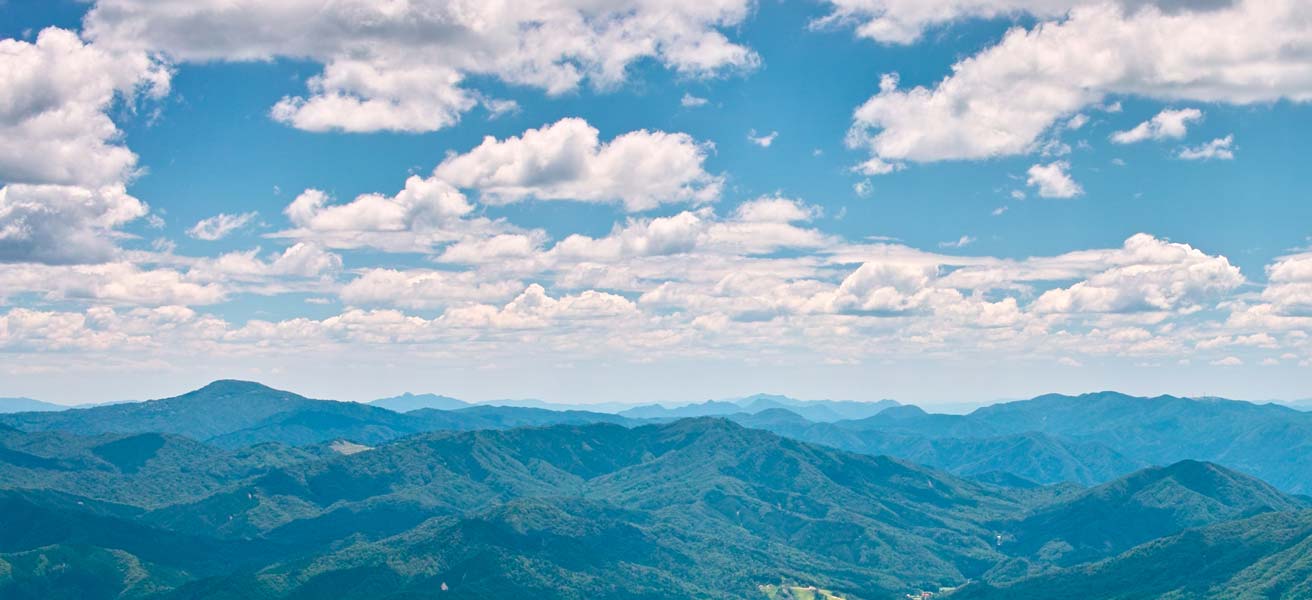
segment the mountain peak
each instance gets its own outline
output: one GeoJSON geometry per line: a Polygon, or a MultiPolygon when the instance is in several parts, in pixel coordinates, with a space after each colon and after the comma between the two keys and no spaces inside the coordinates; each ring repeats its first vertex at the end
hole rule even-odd
{"type": "Polygon", "coordinates": [[[228,395],[243,394],[255,392],[279,392],[268,386],[258,382],[233,379],[220,379],[212,382],[192,392],[197,393],[228,395]]]}

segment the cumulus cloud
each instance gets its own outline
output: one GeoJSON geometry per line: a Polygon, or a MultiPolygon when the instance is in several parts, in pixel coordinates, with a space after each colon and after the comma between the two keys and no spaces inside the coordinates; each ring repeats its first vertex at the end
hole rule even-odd
{"type": "Polygon", "coordinates": [[[1237,289],[1245,280],[1240,271],[1223,256],[1212,256],[1188,245],[1164,241],[1145,234],[1138,234],[1128,239],[1119,253],[1105,257],[1110,267],[1068,287],[1052,289],[1042,294],[1034,303],[1033,309],[1040,313],[1122,313],[1155,311],[1176,312],[1193,312],[1237,289]]]}
{"type": "MultiPolygon", "coordinates": [[[[856,109],[848,143],[867,149],[884,164],[985,158],[1031,152],[1051,125],[1115,94],[1138,95],[1169,101],[1186,100],[1245,104],[1286,99],[1299,102],[1312,100],[1312,36],[1307,5],[1302,3],[1238,0],[1229,4],[1210,3],[1202,8],[1173,4],[1169,9],[1153,5],[1127,6],[1113,2],[1076,4],[1063,20],[1046,20],[1066,13],[1065,3],[1016,2],[1008,8],[1033,14],[1044,20],[1030,29],[1014,28],[998,43],[953,65],[951,74],[931,87],[898,88],[896,79],[881,79],[880,92],[856,109]],[[1220,32],[1244,32],[1240,35],[1216,35],[1220,32]]],[[[896,31],[897,15],[926,15],[916,23],[944,20],[927,9],[940,4],[876,2],[875,19],[896,31]]],[[[949,2],[948,17],[988,16],[994,3],[949,2]]]]}
{"type": "Polygon", "coordinates": [[[360,195],[347,203],[333,203],[328,195],[321,190],[307,189],[296,197],[283,211],[294,228],[272,234],[277,237],[311,240],[331,248],[349,248],[372,247],[394,252],[424,252],[436,245],[453,241],[469,235],[481,235],[496,231],[497,226],[485,218],[464,218],[473,211],[473,207],[461,192],[441,179],[410,176],[403,189],[392,197],[374,193],[360,195]]]}
{"type": "Polygon", "coordinates": [[[191,227],[187,232],[189,236],[200,240],[213,241],[219,240],[246,226],[259,215],[253,211],[248,213],[234,214],[221,213],[201,220],[191,227]]]}
{"type": "Polygon", "coordinates": [[[1200,110],[1191,108],[1177,110],[1169,109],[1163,110],[1149,120],[1141,123],[1132,129],[1113,133],[1110,139],[1114,142],[1120,144],[1128,144],[1135,143],[1149,139],[1157,140],[1182,138],[1186,135],[1188,124],[1202,119],[1203,114],[1200,110]]]}
{"type": "Polygon", "coordinates": [[[392,4],[353,1],[324,4],[315,0],[289,0],[272,3],[255,0],[205,0],[180,4],[137,0],[99,0],[85,18],[84,33],[96,43],[118,49],[161,52],[178,61],[308,59],[325,65],[307,84],[309,94],[285,97],[272,110],[273,118],[302,129],[360,131],[430,131],[449,126],[479,102],[480,93],[467,86],[471,77],[490,76],[509,84],[531,86],[555,95],[577,90],[585,81],[604,90],[626,80],[630,64],[650,59],[682,75],[699,77],[755,67],[760,60],[752,50],[731,41],[721,30],[741,24],[751,12],[747,0],[684,0],[656,3],[632,1],[614,3],[562,0],[525,4],[429,0],[392,4]]]}
{"type": "Polygon", "coordinates": [[[1203,144],[1196,146],[1182,148],[1176,156],[1185,160],[1230,160],[1234,159],[1233,135],[1228,135],[1222,138],[1217,138],[1203,144]]]}
{"type": "Polygon", "coordinates": [[[1055,161],[1051,163],[1032,165],[1027,172],[1027,186],[1037,187],[1039,196],[1049,198],[1069,198],[1077,196],[1083,193],[1083,189],[1070,176],[1068,172],[1070,164],[1066,161],[1055,161]]]}
{"type": "Polygon", "coordinates": [[[641,130],[622,134],[607,142],[601,142],[598,130],[582,119],[567,118],[504,140],[489,137],[469,152],[448,157],[434,171],[435,176],[461,188],[478,189],[480,201],[491,204],[506,204],[526,199],[621,203],[630,211],[646,210],[667,203],[701,203],[716,200],[722,185],[722,178],[705,172],[703,165],[711,146],[698,143],[686,134],[641,130]]]}
{"type": "Polygon", "coordinates": [[[0,262],[80,263],[106,261],[116,253],[114,228],[147,214],[147,205],[128,194],[121,184],[92,188],[64,185],[42,185],[12,184],[0,188],[0,262]]]}
{"type": "Polygon", "coordinates": [[[74,32],[50,27],[40,32],[33,43],[11,39],[0,40],[0,180],[7,184],[0,188],[0,261],[27,261],[57,263],[107,261],[114,251],[114,228],[148,213],[145,204],[127,194],[124,185],[137,171],[137,156],[121,143],[121,132],[107,114],[119,99],[130,105],[141,94],[159,98],[169,90],[169,72],[141,52],[113,53],[83,42],[74,32]]]}

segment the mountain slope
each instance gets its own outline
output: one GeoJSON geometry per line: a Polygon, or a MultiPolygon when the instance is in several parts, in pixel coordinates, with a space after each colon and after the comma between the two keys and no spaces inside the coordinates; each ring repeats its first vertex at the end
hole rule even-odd
{"type": "MultiPolygon", "coordinates": [[[[938,468],[963,476],[976,476],[994,473],[1006,473],[1042,484],[1069,482],[1091,485],[1105,482],[1145,466],[1143,462],[1132,460],[1103,445],[1091,442],[1075,442],[1036,432],[989,437],[935,437],[898,431],[850,428],[844,423],[813,423],[794,413],[781,409],[772,409],[753,415],[739,414],[730,417],[744,426],[759,428],[804,441],[871,455],[887,455],[938,468]]],[[[907,413],[908,408],[918,412],[916,407],[898,407],[888,411],[907,413]]]]}
{"type": "MultiPolygon", "coordinates": [[[[1149,468],[1035,510],[1017,522],[996,525],[1007,536],[1006,552],[1024,557],[1030,562],[1066,566],[1099,559],[1120,553],[1136,545],[1187,529],[1248,517],[1267,512],[1300,510],[1309,507],[1308,501],[1283,494],[1264,482],[1212,464],[1193,461],[1183,461],[1166,467],[1149,468]]],[[[1019,566],[1009,564],[997,570],[1000,577],[1019,566]]]]}
{"type": "Polygon", "coordinates": [[[1053,571],[1006,584],[972,583],[948,595],[951,600],[1036,600],[1052,598],[1079,598],[1091,600],[1135,600],[1143,598],[1168,598],[1174,600],[1209,600],[1260,599],[1300,600],[1312,594],[1312,511],[1270,513],[1186,531],[1146,543],[1108,560],[1053,571]]]}

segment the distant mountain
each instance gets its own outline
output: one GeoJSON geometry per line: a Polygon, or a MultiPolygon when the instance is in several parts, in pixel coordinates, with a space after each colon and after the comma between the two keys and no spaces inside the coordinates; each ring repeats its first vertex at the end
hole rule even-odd
{"type": "Polygon", "coordinates": [[[471,406],[470,404],[452,397],[433,394],[417,394],[405,393],[399,396],[377,399],[368,404],[397,412],[407,412],[420,409],[454,410],[471,406]]]}
{"type": "Polygon", "coordinates": [[[60,431],[82,435],[148,433],[174,434],[230,449],[271,442],[303,447],[341,439],[370,446],[416,433],[437,430],[495,429],[528,425],[544,425],[562,423],[607,422],[634,424],[638,422],[611,414],[576,411],[561,412],[527,408],[474,406],[452,411],[421,409],[405,413],[365,404],[312,399],[252,382],[221,380],[180,396],[152,401],[106,405],[55,412],[0,415],[0,424],[28,431],[60,431]]]}
{"type": "Polygon", "coordinates": [[[895,407],[866,419],[836,423],[844,428],[890,432],[934,438],[984,438],[1036,432],[1067,440],[1100,444],[1140,464],[1168,464],[1187,459],[1211,461],[1258,477],[1287,492],[1312,493],[1312,414],[1273,404],[1260,404],[1211,398],[1193,399],[1169,396],[1143,398],[1112,392],[1102,392],[1077,396],[1045,395],[1030,400],[991,405],[965,415],[935,415],[913,407],[895,407]]]}
{"type": "Polygon", "coordinates": [[[67,410],[67,406],[50,403],[23,397],[8,397],[6,398],[0,398],[0,414],[23,412],[45,412],[67,410]]]}
{"type": "Polygon", "coordinates": [[[1143,598],[1168,598],[1174,600],[1206,600],[1255,599],[1302,600],[1312,595],[1312,512],[1312,511],[1275,512],[1190,530],[1148,542],[1110,559],[1044,572],[1005,584],[971,583],[944,597],[951,600],[1044,600],[1052,598],[1078,598],[1090,600],[1127,600],[1143,598]]]}
{"type": "Polygon", "coordinates": [[[644,405],[621,411],[621,415],[633,418],[665,419],[712,416],[724,416],[740,413],[754,414],[773,409],[786,409],[811,421],[826,422],[869,417],[898,404],[890,399],[871,402],[820,400],[800,400],[781,395],[758,394],[729,400],[715,400],[672,407],[656,404],[644,405]]]}
{"type": "Polygon", "coordinates": [[[886,417],[883,413],[869,420],[832,423],[813,423],[786,409],[772,409],[752,415],[740,414],[729,417],[745,426],[759,428],[804,441],[866,454],[892,456],[941,469],[964,476],[1004,473],[1040,484],[1072,482],[1088,485],[1102,483],[1146,466],[1144,462],[1132,460],[1101,444],[1068,440],[1035,432],[989,437],[941,437],[907,433],[916,429],[899,426],[903,418],[932,420],[943,415],[928,415],[915,406],[900,406],[883,411],[901,416],[886,417]],[[880,420],[891,430],[867,429],[870,420],[880,420]]]}

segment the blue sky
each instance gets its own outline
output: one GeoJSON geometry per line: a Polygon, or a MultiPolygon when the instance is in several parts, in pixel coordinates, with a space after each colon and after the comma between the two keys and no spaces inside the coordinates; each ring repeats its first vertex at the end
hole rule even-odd
{"type": "Polygon", "coordinates": [[[1198,9],[1141,3],[962,2],[885,0],[817,2],[674,2],[599,13],[562,0],[540,19],[477,3],[485,27],[424,21],[420,1],[389,12],[367,2],[342,3],[336,15],[296,1],[275,9],[198,1],[171,12],[149,1],[8,2],[0,6],[1,68],[0,205],[0,393],[71,402],[161,396],[220,377],[252,378],[322,397],[358,399],[425,390],[474,399],[531,396],[563,401],[678,401],[773,391],[799,396],[953,402],[1101,389],[1266,399],[1306,397],[1312,349],[1312,207],[1304,183],[1312,76],[1305,8],[1294,3],[1224,2],[1198,9]],[[1228,47],[1216,41],[1222,27],[1242,30],[1228,47]]]}

